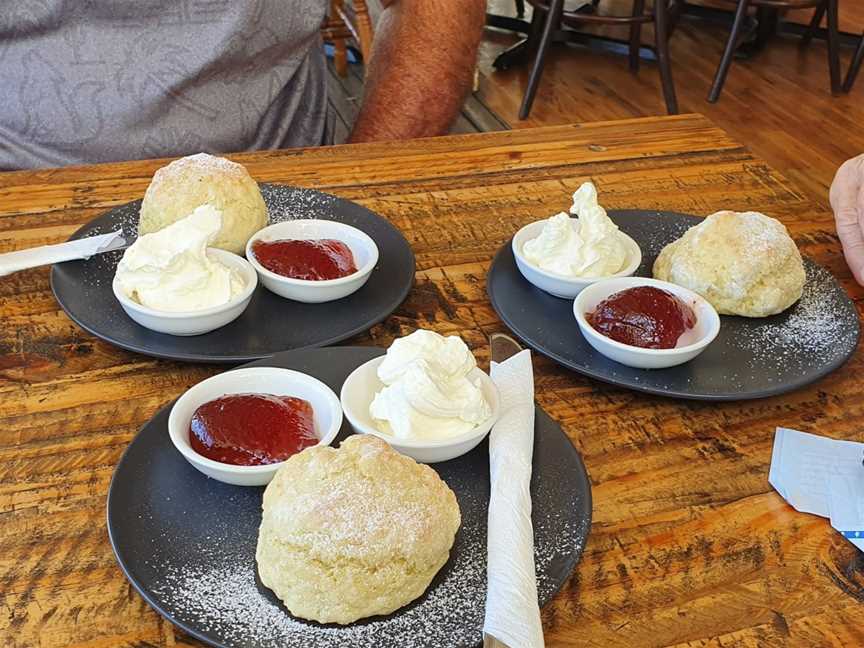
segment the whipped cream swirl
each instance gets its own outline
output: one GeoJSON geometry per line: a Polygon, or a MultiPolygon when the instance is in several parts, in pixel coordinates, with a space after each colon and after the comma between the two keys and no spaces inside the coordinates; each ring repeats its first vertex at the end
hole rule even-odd
{"type": "Polygon", "coordinates": [[[541,269],[569,277],[593,278],[612,275],[622,270],[628,261],[624,236],[599,203],[596,189],[593,183],[586,182],[574,193],[570,214],[577,215],[578,219],[571,219],[567,213],[562,212],[548,219],[540,235],[524,244],[522,252],[527,260],[541,269]]]}
{"type": "Polygon", "coordinates": [[[464,342],[457,336],[444,337],[431,331],[419,330],[394,341],[378,369],[378,377],[386,387],[377,393],[370,406],[370,413],[380,431],[402,439],[427,440],[440,440],[456,436],[469,431],[490,417],[492,409],[482,393],[480,379],[469,377],[476,367],[476,360],[464,342]]]}
{"type": "Polygon", "coordinates": [[[242,291],[245,285],[242,276],[236,271],[207,254],[207,247],[220,230],[222,220],[220,211],[208,204],[197,208],[188,216],[156,232],[140,236],[126,251],[117,268],[116,277],[123,292],[131,299],[149,308],[169,312],[197,311],[225,304],[242,291]]]}

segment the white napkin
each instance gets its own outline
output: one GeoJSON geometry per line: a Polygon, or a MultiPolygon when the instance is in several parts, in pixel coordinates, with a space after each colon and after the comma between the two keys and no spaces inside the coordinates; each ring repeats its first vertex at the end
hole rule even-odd
{"type": "Polygon", "coordinates": [[[20,270],[72,260],[88,258],[94,254],[111,251],[125,245],[121,229],[110,233],[57,244],[0,254],[0,276],[4,276],[20,270]]]}
{"type": "Polygon", "coordinates": [[[864,550],[864,465],[864,443],[831,439],[786,428],[777,428],[775,438],[769,475],[769,482],[796,510],[829,518],[833,528],[860,549],[864,550]]]}
{"type": "Polygon", "coordinates": [[[489,442],[491,483],[491,492],[488,514],[488,584],[484,628],[484,638],[493,638],[511,648],[542,648],[544,644],[538,599],[535,569],[530,487],[534,433],[534,385],[530,351],[524,350],[502,363],[491,363],[490,375],[500,391],[501,408],[500,417],[491,432],[489,442]]]}

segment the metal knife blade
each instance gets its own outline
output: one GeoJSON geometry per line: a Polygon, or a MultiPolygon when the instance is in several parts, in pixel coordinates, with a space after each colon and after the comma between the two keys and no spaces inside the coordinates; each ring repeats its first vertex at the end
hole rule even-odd
{"type": "Polygon", "coordinates": [[[100,254],[111,251],[124,249],[132,244],[122,237],[122,230],[86,238],[69,241],[62,243],[21,250],[0,254],[0,277],[22,270],[47,265],[88,258],[96,254],[100,254]],[[93,243],[89,239],[96,239],[93,243]],[[94,250],[91,246],[96,246],[94,250]]]}
{"type": "Polygon", "coordinates": [[[490,346],[490,354],[492,362],[500,363],[505,361],[523,350],[519,343],[507,334],[499,333],[494,333],[489,336],[490,346]]]}

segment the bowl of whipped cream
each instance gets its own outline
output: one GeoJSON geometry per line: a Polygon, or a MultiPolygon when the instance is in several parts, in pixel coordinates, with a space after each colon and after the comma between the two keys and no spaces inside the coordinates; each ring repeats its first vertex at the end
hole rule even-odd
{"type": "Polygon", "coordinates": [[[590,182],[585,182],[573,195],[573,203],[568,213],[562,212],[550,218],[528,224],[519,230],[514,237],[511,245],[518,269],[527,280],[538,288],[558,298],[574,299],[584,287],[601,280],[633,275],[640,265],[642,257],[640,248],[634,240],[619,229],[599,203],[596,187],[590,182]]]}
{"type": "Polygon", "coordinates": [[[434,332],[421,329],[395,340],[384,355],[361,365],[350,374],[343,385],[340,396],[344,414],[356,432],[375,435],[383,439],[400,452],[424,463],[442,462],[463,455],[478,445],[489,432],[497,419],[500,407],[498,390],[491,378],[478,368],[472,352],[458,336],[442,336],[434,332]]]}
{"type": "Polygon", "coordinates": [[[226,325],[241,315],[249,304],[258,282],[258,276],[251,264],[241,256],[208,246],[222,227],[221,212],[210,205],[206,204],[195,209],[191,214],[156,232],[140,236],[126,251],[118,265],[112,285],[114,294],[126,313],[140,325],[157,332],[180,336],[200,335],[226,325]]]}

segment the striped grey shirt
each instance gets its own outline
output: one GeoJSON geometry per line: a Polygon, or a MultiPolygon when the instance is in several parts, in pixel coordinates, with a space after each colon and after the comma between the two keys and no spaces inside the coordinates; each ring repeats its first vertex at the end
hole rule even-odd
{"type": "Polygon", "coordinates": [[[181,155],[202,151],[214,153],[320,144],[324,135],[326,111],[326,71],[319,30],[328,4],[323,0],[0,0],[0,169],[30,168],[181,155]]]}

